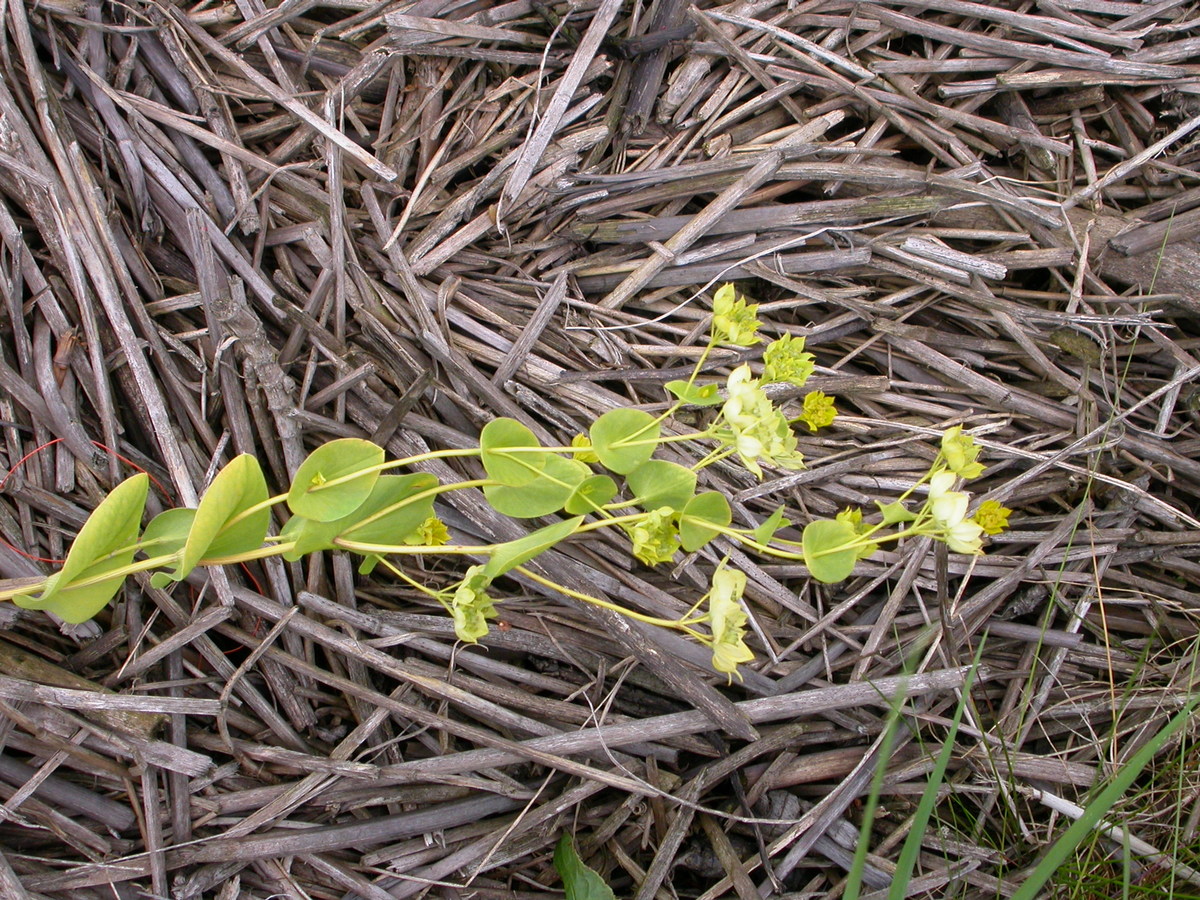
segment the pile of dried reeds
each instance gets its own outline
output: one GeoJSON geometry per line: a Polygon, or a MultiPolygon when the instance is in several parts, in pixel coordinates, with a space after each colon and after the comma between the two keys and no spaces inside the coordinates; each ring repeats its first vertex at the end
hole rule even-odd
{"type": "MultiPolygon", "coordinates": [[[[0,687],[0,894],[7,898],[546,896],[559,889],[548,855],[564,829],[623,897],[837,896],[856,845],[861,798],[878,766],[887,766],[864,883],[884,888],[969,665],[985,634],[983,665],[911,894],[1006,896],[1060,824],[1052,802],[1080,802],[1154,731],[1193,682],[1200,544],[1198,152],[1200,15],[1188,3],[746,0],[729,3],[400,0],[45,0],[1,4],[0,161],[3,319],[0,373],[2,575],[11,579],[48,573],[89,511],[133,463],[157,477],[159,506],[192,505],[212,470],[238,452],[255,452],[280,487],[311,447],[339,435],[369,436],[395,455],[473,444],[487,419],[505,414],[560,442],[613,406],[663,407],[663,388],[703,347],[710,287],[733,278],[758,301],[768,332],[805,335],[820,364],[815,385],[838,398],[839,423],[801,441],[810,468],[759,482],[731,466],[705,470],[706,487],[727,492],[743,525],[786,503],[794,521],[896,496],[926,469],[941,429],[961,423],[979,435],[989,468],[978,491],[1015,509],[1011,525],[977,561],[915,543],[865,562],[836,590],[814,584],[803,568],[744,558],[758,660],[731,686],[714,676],[700,648],[514,581],[491,637],[463,649],[437,605],[385,579],[360,579],[342,556],[214,572],[169,594],[137,581],[91,627],[58,630],[44,614],[8,609],[0,687]],[[890,758],[881,758],[883,716],[902,684],[906,725],[890,758]]],[[[657,614],[678,615],[702,594],[716,556],[703,553],[676,573],[631,565],[627,548],[605,538],[549,555],[552,575],[657,614]]],[[[458,534],[508,540],[524,527],[465,499],[441,512],[458,534]]],[[[1166,801],[1129,824],[1133,836],[1165,850],[1166,801]]],[[[1170,854],[1155,862],[1175,880],[1197,876],[1170,854]]],[[[433,585],[455,579],[449,565],[419,573],[433,585]]]]}

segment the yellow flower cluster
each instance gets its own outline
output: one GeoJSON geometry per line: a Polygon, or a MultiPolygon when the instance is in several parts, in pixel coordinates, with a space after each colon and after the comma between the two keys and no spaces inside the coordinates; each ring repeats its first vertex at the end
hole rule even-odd
{"type": "Polygon", "coordinates": [[[761,341],[757,334],[760,323],[756,317],[758,304],[748,304],[746,298],[738,294],[733,284],[727,282],[714,294],[712,329],[714,343],[738,346],[751,346],[761,341]]]}
{"type": "Polygon", "coordinates": [[[762,379],[764,383],[788,383],[802,387],[815,370],[815,358],[811,353],[805,352],[805,338],[785,335],[769,343],[763,354],[764,369],[762,379]]]}
{"type": "Polygon", "coordinates": [[[802,413],[800,419],[807,424],[811,431],[815,432],[820,428],[830,425],[836,418],[837,412],[833,399],[820,391],[813,391],[805,396],[802,413]]]}
{"type": "Polygon", "coordinates": [[[408,536],[404,540],[405,544],[417,546],[442,546],[448,542],[450,535],[447,526],[435,516],[431,516],[424,521],[408,536]]]}
{"type": "Polygon", "coordinates": [[[1008,519],[1012,511],[995,500],[985,500],[980,505],[973,517],[974,521],[982,528],[983,532],[989,535],[997,535],[1008,528],[1008,519]]]}
{"type": "Polygon", "coordinates": [[[674,516],[675,511],[669,507],[663,507],[650,512],[625,529],[631,539],[634,556],[639,560],[649,566],[670,561],[680,546],[678,528],[674,516]]]}
{"type": "Polygon", "coordinates": [[[941,454],[952,472],[968,480],[979,477],[984,471],[984,466],[977,461],[980,449],[972,436],[964,433],[961,426],[954,426],[944,433],[941,440],[941,454]]]}

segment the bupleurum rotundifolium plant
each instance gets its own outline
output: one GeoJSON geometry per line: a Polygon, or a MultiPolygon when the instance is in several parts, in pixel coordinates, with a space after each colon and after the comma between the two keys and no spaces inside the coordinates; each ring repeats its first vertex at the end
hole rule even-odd
{"type": "Polygon", "coordinates": [[[698,381],[710,353],[718,346],[748,347],[762,342],[756,308],[727,283],[714,294],[711,337],[688,378],[665,385],[676,401],[659,416],[627,407],[606,412],[567,446],[543,447],[528,428],[512,418],[495,418],[483,428],[477,448],[443,450],[386,462],[383,448],[364,439],[337,439],[318,448],[300,466],[286,495],[271,496],[258,460],[242,454],[219,471],[196,508],[168,509],[141,529],[149,477],[138,473],[117,486],[84,523],[60,569],[42,582],[0,591],[0,596],[26,608],[50,610],[68,622],[87,621],[110,601],[130,573],[153,571],[152,584],[162,589],[198,568],[276,556],[292,562],[314,552],[339,549],[362,556],[362,575],[382,566],[396,578],[442,605],[452,618],[458,639],[472,644],[485,636],[496,613],[495,581],[512,572],[572,598],[615,610],[638,621],[680,631],[711,649],[713,669],[731,676],[754,656],[744,639],[749,615],[743,601],[748,577],[724,559],[715,567],[709,591],[679,619],[653,617],[553,582],[527,566],[537,555],[576,535],[616,527],[627,537],[632,555],[648,567],[667,563],[718,540],[738,544],[762,556],[802,562],[817,581],[835,583],[849,577],[857,561],[908,537],[928,536],[963,554],[981,554],[982,537],[1005,529],[1009,510],[989,500],[970,515],[970,496],[957,486],[982,474],[976,442],[958,426],[947,430],[930,469],[900,497],[868,514],[858,508],[806,524],[798,542],[779,535],[790,524],[782,506],[755,528],[735,527],[727,498],[717,491],[697,491],[699,471],[721,460],[734,458],[760,479],[766,467],[796,471],[804,466],[794,427],[800,422],[813,432],[834,422],[834,401],[819,391],[808,391],[794,420],[773,402],[765,386],[778,382],[803,387],[815,369],[802,337],[783,336],[764,347],[760,375],[748,363],[736,366],[723,383],[698,381]],[[452,544],[449,531],[434,513],[439,496],[457,490],[477,490],[496,511],[522,520],[566,515],[515,540],[485,545],[452,544]],[[458,555],[477,561],[449,588],[433,589],[410,575],[395,558],[458,555]],[[486,477],[445,484],[426,471],[394,474],[435,458],[479,457],[486,477]],[[683,406],[720,407],[711,425],[695,431],[664,435],[663,426],[683,406]],[[691,467],[654,456],[667,443],[704,448],[691,467]],[[272,508],[283,503],[291,514],[278,535],[268,535],[272,508]],[[924,486],[923,501],[909,501],[924,486]]]}

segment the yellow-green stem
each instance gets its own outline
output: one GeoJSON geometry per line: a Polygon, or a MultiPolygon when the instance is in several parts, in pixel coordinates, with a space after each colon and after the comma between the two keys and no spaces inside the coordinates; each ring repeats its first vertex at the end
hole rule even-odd
{"type": "Polygon", "coordinates": [[[539,575],[523,566],[516,566],[515,570],[541,585],[578,600],[619,613],[630,618],[647,624],[684,631],[690,635],[702,638],[704,637],[689,627],[681,620],[669,620],[643,614],[627,608],[572,589],[539,575]]]}

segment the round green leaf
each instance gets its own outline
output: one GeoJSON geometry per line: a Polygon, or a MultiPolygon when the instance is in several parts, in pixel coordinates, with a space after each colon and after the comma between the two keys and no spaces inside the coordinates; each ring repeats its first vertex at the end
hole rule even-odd
{"type": "Polygon", "coordinates": [[[437,476],[427,473],[415,473],[406,475],[381,477],[368,500],[353,514],[354,523],[338,536],[358,542],[399,545],[427,519],[434,515],[433,510],[435,495],[430,493],[438,484],[437,476]]]}
{"type": "Polygon", "coordinates": [[[148,491],[149,480],[146,474],[140,473],[119,484],[91,514],[77,535],[59,572],[49,578],[40,596],[15,598],[14,602],[25,608],[50,610],[68,623],[76,624],[90,619],[111,600],[124,582],[123,573],[103,580],[105,574],[122,569],[131,563],[137,550],[137,540],[148,491]],[[103,579],[84,586],[78,584],[97,578],[103,579]]]}
{"type": "Polygon", "coordinates": [[[599,873],[584,864],[577,854],[571,837],[564,833],[557,844],[553,857],[553,865],[563,882],[566,900],[614,900],[614,893],[599,873]]]}
{"type": "Polygon", "coordinates": [[[143,533],[140,542],[143,551],[150,557],[164,556],[179,552],[185,545],[197,510],[193,508],[173,508],[162,512],[151,521],[143,533]]]}
{"type": "Polygon", "coordinates": [[[360,439],[348,438],[332,441],[314,450],[296,472],[287,500],[289,507],[293,513],[315,521],[329,522],[349,515],[366,500],[379,476],[378,467],[384,460],[384,450],[372,442],[360,439]]]}
{"type": "Polygon", "coordinates": [[[554,455],[547,452],[531,452],[540,446],[538,439],[526,426],[511,418],[498,418],[489,422],[481,432],[480,441],[481,460],[489,478],[509,487],[520,487],[536,480],[554,455]]]}
{"type": "Polygon", "coordinates": [[[579,484],[565,503],[564,508],[567,513],[573,515],[585,515],[594,511],[608,503],[617,495],[618,488],[614,480],[607,475],[592,475],[579,484]]]}
{"type": "Polygon", "coordinates": [[[839,520],[816,520],[805,526],[802,537],[802,550],[805,563],[813,577],[824,583],[834,583],[842,581],[850,575],[858,558],[857,548],[850,546],[857,538],[856,530],[850,523],[839,520]]]}
{"type": "Polygon", "coordinates": [[[552,454],[547,454],[544,468],[537,480],[520,486],[492,485],[484,487],[484,494],[489,504],[498,512],[516,518],[533,518],[553,513],[561,510],[590,473],[590,469],[581,461],[552,454]]]}
{"type": "Polygon", "coordinates": [[[310,553],[333,548],[332,540],[337,536],[341,520],[329,523],[316,522],[301,516],[292,516],[280,530],[279,536],[283,542],[295,542],[295,546],[282,552],[284,561],[295,562],[310,553]]]}
{"type": "Polygon", "coordinates": [[[398,545],[433,513],[434,495],[423,496],[418,500],[412,499],[432,490],[438,483],[437,478],[427,472],[398,476],[381,476],[376,482],[369,497],[349,515],[331,522],[319,522],[296,515],[286,523],[280,536],[295,543],[294,547],[283,554],[286,561],[295,561],[311,553],[336,548],[336,540],[343,538],[361,543],[398,545]]]}
{"type": "Polygon", "coordinates": [[[626,475],[632,472],[651,458],[656,448],[660,430],[658,422],[645,411],[630,409],[615,409],[604,414],[595,421],[590,430],[590,436],[594,451],[604,466],[615,473],[626,475]]]}
{"type": "Polygon", "coordinates": [[[674,510],[682,510],[695,494],[697,478],[694,471],[672,462],[651,459],[627,475],[626,481],[635,498],[632,502],[646,510],[668,507],[674,510]]]}
{"type": "Polygon", "coordinates": [[[681,545],[685,551],[692,552],[699,549],[719,534],[718,528],[728,526],[732,519],[731,509],[725,497],[718,492],[705,492],[694,497],[686,505],[680,515],[679,532],[681,545]]]}
{"type": "MultiPolygon", "coordinates": [[[[183,580],[203,559],[231,556],[257,549],[263,543],[270,521],[270,510],[266,506],[248,515],[241,515],[269,498],[265,476],[256,458],[248,454],[241,454],[221,469],[205,492],[197,509],[189,510],[191,521],[183,544],[179,564],[171,574],[159,573],[152,577],[153,586],[162,587],[170,581],[183,580]]],[[[172,510],[155,518],[147,532],[156,539],[174,541],[187,518],[180,511],[172,510]]]]}

